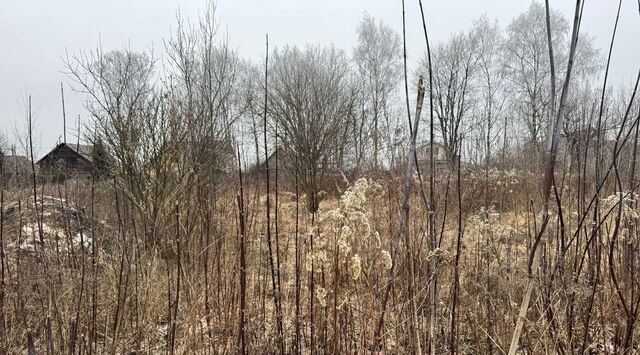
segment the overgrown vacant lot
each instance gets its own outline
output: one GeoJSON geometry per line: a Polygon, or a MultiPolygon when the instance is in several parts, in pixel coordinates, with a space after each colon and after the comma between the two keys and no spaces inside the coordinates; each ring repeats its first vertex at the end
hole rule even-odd
{"type": "MultiPolygon", "coordinates": [[[[305,212],[304,196],[281,186],[271,197],[271,244],[266,233],[266,199],[264,182],[250,178],[244,181],[242,201],[238,199],[239,181],[230,175],[229,182],[167,206],[167,223],[152,232],[136,215],[136,207],[122,197],[108,180],[43,184],[38,187],[35,210],[30,189],[6,189],[3,204],[4,267],[2,345],[7,352],[21,352],[30,341],[37,350],[96,352],[163,352],[172,347],[180,353],[209,353],[238,352],[241,330],[249,352],[277,352],[282,345],[286,351],[371,352],[387,286],[391,288],[380,335],[384,352],[404,353],[424,342],[430,324],[435,324],[437,352],[445,352],[453,340],[463,353],[501,352],[508,347],[528,278],[528,257],[540,226],[527,201],[538,202],[536,180],[516,178],[530,174],[523,171],[464,169],[458,182],[457,171],[446,169],[436,180],[435,249],[429,246],[429,220],[417,174],[410,200],[410,215],[399,244],[395,245],[402,197],[400,177],[374,176],[339,182],[334,192],[325,195],[316,214],[305,212]],[[435,284],[436,305],[431,309],[429,285],[435,284]]],[[[567,350],[612,348],[624,337],[625,320],[617,292],[630,298],[635,274],[629,254],[636,241],[635,195],[607,197],[603,195],[597,220],[587,213],[584,225],[579,180],[563,173],[562,204],[555,204],[539,246],[542,257],[534,278],[537,286],[525,323],[521,352],[554,352],[559,343],[567,350]],[[615,274],[618,286],[607,280],[615,274]]]]}
{"type": "MultiPolygon", "coordinates": [[[[353,47],[348,50],[334,45],[284,45],[281,38],[274,47],[266,34],[262,59],[244,59],[221,32],[212,2],[196,21],[179,16],[159,52],[131,48],[66,51],[60,62],[66,82],[60,84],[61,134],[53,148],[38,143],[38,101],[25,96],[24,128],[15,128],[15,137],[0,136],[0,354],[510,354],[640,354],[639,195],[638,149],[640,134],[640,71],[633,73],[631,84],[613,85],[609,73],[615,71],[618,23],[637,10],[619,2],[611,22],[604,47],[583,24],[583,14],[607,6],[576,0],[569,14],[551,8],[550,1],[533,1],[504,26],[484,15],[447,38],[431,38],[430,15],[421,2],[397,2],[397,29],[365,13],[356,28],[353,47]],[[64,94],[82,98],[84,116],[71,130],[64,94]],[[418,50],[415,39],[407,41],[407,32],[419,35],[418,50]]],[[[245,26],[254,34],[257,21],[245,26]]],[[[633,48],[622,36],[624,51],[633,48]]]]}

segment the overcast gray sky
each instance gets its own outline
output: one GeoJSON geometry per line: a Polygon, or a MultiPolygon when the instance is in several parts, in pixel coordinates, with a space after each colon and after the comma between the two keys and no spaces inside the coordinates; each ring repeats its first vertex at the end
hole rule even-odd
{"type": "MultiPolygon", "coordinates": [[[[61,58],[68,52],[95,49],[100,38],[104,50],[121,48],[128,43],[132,49],[154,48],[157,55],[163,52],[163,39],[168,38],[176,22],[176,13],[179,8],[184,17],[195,21],[207,4],[206,0],[0,0],[0,126],[0,130],[13,141],[16,126],[24,126],[26,94],[31,94],[36,118],[36,132],[34,144],[38,156],[51,148],[63,133],[59,83],[67,82],[61,58]]],[[[387,0],[219,0],[217,4],[217,18],[232,47],[237,48],[241,56],[256,61],[264,57],[264,34],[269,33],[271,46],[333,43],[338,47],[350,50],[355,42],[355,30],[365,11],[401,32],[401,1],[387,0]]],[[[424,0],[429,32],[433,42],[443,41],[453,33],[469,27],[473,20],[482,15],[497,19],[501,27],[506,27],[511,19],[528,8],[532,0],[424,0]]],[[[625,0],[623,6],[618,35],[612,61],[611,82],[617,85],[632,82],[640,65],[640,18],[636,0],[625,0]]],[[[586,2],[582,29],[595,37],[595,45],[605,53],[611,34],[618,2],[614,0],[592,0],[586,2]]],[[[415,63],[425,50],[417,1],[407,0],[407,32],[409,61],[415,63]]],[[[65,83],[65,94],[68,124],[78,115],[85,115],[81,95],[73,93],[65,83]]],[[[550,0],[551,6],[572,18],[575,0],[550,0]]]]}

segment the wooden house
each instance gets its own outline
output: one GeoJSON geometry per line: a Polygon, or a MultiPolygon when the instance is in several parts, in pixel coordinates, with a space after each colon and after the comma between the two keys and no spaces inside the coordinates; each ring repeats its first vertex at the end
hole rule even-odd
{"type": "MultiPolygon", "coordinates": [[[[434,158],[434,164],[437,169],[444,167],[448,167],[450,162],[447,156],[447,150],[444,144],[437,142],[433,142],[434,158]]],[[[416,153],[417,157],[417,161],[420,167],[421,171],[425,172],[429,172],[430,160],[430,150],[431,148],[429,142],[418,147],[416,153]]]]}
{"type": "Polygon", "coordinates": [[[76,144],[60,143],[52,150],[37,162],[40,174],[51,176],[89,176],[94,172],[93,150],[93,146],[89,145],[80,145],[76,144]]]}
{"type": "MultiPolygon", "coordinates": [[[[268,158],[267,158],[271,180],[274,181],[275,177],[276,167],[277,165],[278,175],[279,179],[291,179],[295,176],[294,165],[292,162],[287,151],[281,147],[275,149],[271,149],[268,158]],[[277,156],[278,163],[276,166],[276,154],[277,156]]],[[[247,168],[246,175],[262,179],[266,171],[266,165],[264,155],[258,156],[258,162],[252,164],[247,168]]]]}

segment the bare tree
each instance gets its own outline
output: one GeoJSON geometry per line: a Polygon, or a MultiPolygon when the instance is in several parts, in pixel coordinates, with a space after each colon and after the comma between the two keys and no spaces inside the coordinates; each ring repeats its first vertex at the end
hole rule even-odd
{"type": "MultiPolygon", "coordinates": [[[[531,145],[535,152],[542,154],[543,150],[541,144],[545,140],[552,115],[549,108],[560,93],[561,86],[552,87],[548,40],[551,40],[554,49],[555,75],[559,82],[565,79],[569,50],[568,41],[570,28],[568,20],[558,11],[549,10],[549,23],[551,31],[547,33],[545,7],[540,3],[533,1],[528,10],[514,19],[508,27],[503,49],[507,77],[513,93],[511,102],[527,135],[527,144],[531,145]]],[[[592,38],[584,31],[576,48],[575,65],[572,75],[578,80],[596,75],[601,67],[598,51],[594,49],[592,38]]]]}
{"type": "MultiPolygon", "coordinates": [[[[479,38],[471,32],[463,32],[455,35],[446,42],[439,45],[435,48],[433,55],[433,78],[434,110],[438,123],[438,130],[447,151],[447,158],[452,162],[459,154],[459,141],[461,137],[470,127],[470,123],[467,119],[473,111],[477,101],[476,86],[476,79],[479,73],[479,38]]],[[[426,68],[426,59],[422,59],[421,68],[426,68]]]]}
{"type": "Polygon", "coordinates": [[[219,171],[232,166],[233,152],[230,136],[230,128],[241,109],[236,103],[233,89],[236,79],[237,57],[225,43],[219,44],[215,40],[217,32],[214,16],[215,7],[211,6],[196,27],[185,26],[180,19],[176,33],[166,44],[169,62],[168,70],[158,73],[153,53],[135,52],[127,48],[104,53],[102,49],[67,57],[65,61],[68,75],[77,85],[75,89],[89,96],[87,107],[93,118],[92,126],[98,127],[94,144],[100,143],[109,157],[111,173],[144,219],[143,228],[149,241],[154,240],[159,221],[170,216],[173,198],[191,186],[194,181],[208,181],[219,171]]]}
{"type": "Polygon", "coordinates": [[[75,89],[86,94],[90,97],[87,107],[93,118],[97,131],[96,137],[102,140],[113,162],[112,171],[120,186],[145,219],[144,228],[149,241],[154,237],[155,226],[162,211],[169,200],[167,196],[171,191],[167,185],[171,166],[176,160],[177,149],[171,147],[170,143],[181,140],[171,136],[174,131],[169,127],[180,122],[170,122],[167,115],[168,107],[166,96],[157,92],[154,77],[155,60],[148,54],[135,52],[128,49],[111,51],[104,53],[99,49],[94,52],[80,54],[66,60],[68,75],[79,86],[75,89]]]}
{"type": "Polygon", "coordinates": [[[373,146],[372,159],[374,168],[378,170],[380,163],[380,156],[381,144],[384,139],[389,147],[392,137],[393,94],[401,77],[401,40],[398,34],[382,22],[376,20],[367,14],[364,15],[357,30],[357,37],[358,41],[353,52],[353,58],[356,65],[360,90],[360,111],[352,122],[353,128],[351,133],[355,140],[355,147],[356,164],[359,168],[366,153],[367,146],[372,142],[373,146]]]}
{"type": "Polygon", "coordinates": [[[477,85],[479,100],[476,117],[478,121],[476,129],[481,146],[479,150],[483,152],[484,164],[487,169],[492,162],[492,151],[493,147],[500,137],[499,126],[504,120],[501,116],[505,113],[506,103],[506,95],[504,91],[505,72],[499,50],[503,40],[500,30],[496,22],[491,22],[485,17],[481,17],[474,25],[471,31],[479,43],[477,85]]]}
{"type": "Polygon", "coordinates": [[[165,43],[170,64],[173,69],[168,78],[170,86],[167,90],[171,92],[174,111],[172,114],[180,117],[188,130],[187,143],[189,150],[188,160],[191,167],[204,179],[215,178],[218,171],[230,171],[233,167],[234,156],[232,126],[244,111],[245,107],[235,88],[240,79],[240,61],[235,51],[230,48],[226,39],[219,41],[217,23],[215,19],[215,4],[211,3],[197,25],[193,26],[184,23],[182,19],[178,17],[178,26],[172,38],[165,43]]]}
{"type": "MultiPolygon", "coordinates": [[[[534,145],[538,149],[538,145],[542,142],[549,122],[549,116],[545,109],[550,102],[550,70],[545,19],[545,9],[539,2],[532,2],[528,10],[514,19],[508,27],[504,48],[505,63],[509,81],[517,95],[513,106],[517,111],[528,135],[528,142],[534,145]]],[[[550,21],[552,29],[551,36],[556,54],[556,60],[559,64],[563,62],[566,55],[566,46],[565,42],[569,29],[568,21],[557,10],[550,13],[550,21]]]]}
{"type": "Polygon", "coordinates": [[[349,79],[349,62],[344,52],[333,47],[308,47],[303,50],[293,47],[286,47],[280,50],[275,50],[273,56],[273,66],[270,70],[269,99],[268,114],[278,126],[278,139],[285,154],[290,157],[285,163],[293,170],[297,170],[303,190],[307,195],[307,208],[314,213],[318,208],[320,183],[328,171],[340,168],[340,151],[347,143],[347,131],[346,118],[350,116],[355,106],[355,102],[349,79]],[[292,164],[293,157],[298,157],[298,165],[292,164]]]}

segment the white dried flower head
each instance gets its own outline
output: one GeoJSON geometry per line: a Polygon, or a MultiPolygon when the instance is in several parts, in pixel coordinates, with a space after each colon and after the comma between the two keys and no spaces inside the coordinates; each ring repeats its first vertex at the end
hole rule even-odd
{"type": "Polygon", "coordinates": [[[338,209],[334,209],[328,211],[321,214],[320,219],[321,222],[334,222],[339,223],[343,221],[344,221],[345,217],[342,212],[338,209]]]}
{"type": "Polygon", "coordinates": [[[327,256],[326,251],[322,250],[321,250],[317,252],[316,261],[320,263],[323,263],[327,262],[327,256]]]}
{"type": "Polygon", "coordinates": [[[323,307],[326,306],[326,299],[327,293],[326,289],[322,287],[318,287],[318,288],[316,291],[316,295],[317,299],[319,302],[323,307]]]}
{"type": "Polygon", "coordinates": [[[325,248],[327,240],[326,235],[323,233],[321,233],[315,237],[314,240],[314,247],[317,249],[321,249],[325,248]]]}
{"type": "Polygon", "coordinates": [[[341,235],[337,241],[337,246],[340,253],[344,255],[348,254],[351,250],[351,246],[349,243],[347,238],[341,235]]]}
{"type": "Polygon", "coordinates": [[[386,349],[389,353],[393,353],[397,351],[396,346],[397,346],[396,341],[392,338],[394,337],[389,337],[389,339],[385,341],[385,345],[386,349]]]}
{"type": "Polygon", "coordinates": [[[391,256],[389,252],[385,250],[382,250],[381,252],[382,258],[382,262],[385,269],[386,270],[388,270],[392,268],[393,262],[391,256]]]}
{"type": "Polygon", "coordinates": [[[371,234],[371,229],[372,229],[369,223],[367,222],[365,223],[363,223],[364,229],[363,238],[364,240],[368,240],[371,234]]]}
{"type": "Polygon", "coordinates": [[[311,236],[314,235],[316,235],[318,231],[318,228],[316,227],[312,227],[308,230],[307,234],[311,236]]]}
{"type": "Polygon", "coordinates": [[[355,194],[351,194],[351,195],[346,204],[345,203],[345,208],[350,209],[361,209],[364,201],[357,195],[355,194]]]}
{"type": "Polygon", "coordinates": [[[640,219],[640,215],[638,215],[637,211],[631,208],[625,208],[623,212],[623,218],[627,220],[634,221],[638,221],[636,220],[640,219]]]}
{"type": "Polygon", "coordinates": [[[345,222],[356,223],[363,223],[367,221],[368,219],[366,215],[363,212],[359,211],[350,211],[347,215],[347,221],[345,222]]]}
{"type": "Polygon", "coordinates": [[[343,238],[347,238],[351,236],[352,234],[352,230],[348,225],[344,225],[341,229],[341,233],[340,237],[343,238]]]}
{"type": "Polygon", "coordinates": [[[628,222],[633,222],[637,221],[640,217],[634,207],[637,201],[638,195],[634,193],[624,192],[619,192],[609,196],[603,200],[603,204],[608,208],[606,209],[616,208],[616,209],[622,206],[622,220],[628,222]]]}
{"type": "Polygon", "coordinates": [[[440,262],[444,262],[450,260],[450,256],[449,252],[441,248],[436,248],[427,255],[427,259],[435,258],[436,260],[440,262]]]}
{"type": "Polygon", "coordinates": [[[352,276],[353,280],[357,280],[360,276],[362,269],[361,264],[361,260],[360,256],[356,254],[351,259],[351,268],[352,276]]]}
{"type": "Polygon", "coordinates": [[[367,192],[369,185],[368,181],[365,179],[360,179],[355,182],[353,186],[349,187],[343,194],[341,198],[341,204],[343,209],[350,210],[359,210],[363,209],[364,204],[367,200],[367,192]]]}
{"type": "Polygon", "coordinates": [[[312,271],[313,261],[314,258],[313,255],[309,254],[306,257],[305,263],[305,267],[306,271],[310,272],[312,271]]]}

